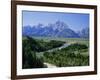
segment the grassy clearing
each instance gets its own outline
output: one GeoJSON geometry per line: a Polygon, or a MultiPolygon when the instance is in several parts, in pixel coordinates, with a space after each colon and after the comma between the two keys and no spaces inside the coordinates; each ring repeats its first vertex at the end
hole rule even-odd
{"type": "Polygon", "coordinates": [[[54,40],[63,41],[69,44],[76,43],[84,44],[88,46],[89,46],[89,39],[79,38],[58,38],[46,37],[35,37],[33,38],[40,39],[46,41],[54,40]]]}

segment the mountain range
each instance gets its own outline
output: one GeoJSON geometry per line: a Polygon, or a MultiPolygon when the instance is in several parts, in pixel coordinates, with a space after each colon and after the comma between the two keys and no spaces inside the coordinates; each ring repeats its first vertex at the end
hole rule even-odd
{"type": "Polygon", "coordinates": [[[87,27],[78,32],[79,36],[82,38],[89,38],[89,28],[87,27]]]}
{"type": "Polygon", "coordinates": [[[31,36],[46,37],[56,37],[71,38],[89,38],[89,28],[85,28],[77,32],[76,32],[70,28],[67,24],[61,21],[56,21],[55,23],[51,24],[51,23],[45,26],[46,25],[40,24],[32,26],[23,26],[22,29],[22,35],[25,36],[31,36]]]}

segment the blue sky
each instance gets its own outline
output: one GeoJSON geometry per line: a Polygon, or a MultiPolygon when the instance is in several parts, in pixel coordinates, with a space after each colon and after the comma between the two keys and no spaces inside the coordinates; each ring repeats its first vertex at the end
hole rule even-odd
{"type": "Polygon", "coordinates": [[[48,25],[50,23],[54,23],[59,20],[65,22],[69,27],[70,28],[74,30],[74,31],[78,31],[86,27],[89,27],[89,14],[75,13],[68,13],[54,12],[42,12],[44,11],[41,12],[37,11],[39,12],[33,11],[23,11],[22,14],[23,18],[22,16],[23,24],[23,26],[27,26],[28,25],[32,26],[37,25],[40,23],[44,25],[48,25]]]}

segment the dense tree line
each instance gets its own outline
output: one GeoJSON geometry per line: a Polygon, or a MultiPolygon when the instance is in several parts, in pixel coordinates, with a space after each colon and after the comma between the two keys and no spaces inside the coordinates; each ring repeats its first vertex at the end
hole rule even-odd
{"type": "Polygon", "coordinates": [[[36,52],[35,51],[39,49],[38,45],[39,45],[35,40],[29,37],[26,38],[28,39],[23,40],[22,46],[23,46],[22,52],[23,50],[22,55],[23,53],[22,60],[23,58],[22,62],[23,66],[22,64],[22,68],[40,68],[44,67],[43,60],[44,59],[39,58],[36,56],[36,52]],[[35,43],[34,44],[34,45],[31,44],[35,43]]]}
{"type": "Polygon", "coordinates": [[[60,67],[73,66],[82,66],[89,65],[89,56],[85,55],[82,55],[81,52],[88,52],[88,47],[86,45],[80,44],[73,44],[69,46],[60,50],[58,50],[51,52],[45,52],[44,55],[44,61],[49,62],[47,63],[55,64],[55,65],[60,67]]]}
{"type": "Polygon", "coordinates": [[[62,46],[65,42],[61,41],[51,40],[47,42],[46,41],[37,39],[27,36],[26,39],[23,39],[23,44],[24,42],[23,46],[24,48],[24,44],[27,44],[27,46],[30,46],[31,50],[36,52],[40,52],[44,51],[55,48],[62,46]]]}
{"type": "Polygon", "coordinates": [[[26,68],[40,68],[44,67],[44,63],[43,65],[44,62],[42,57],[38,57],[36,56],[36,52],[40,52],[48,50],[54,48],[58,47],[64,44],[64,42],[60,41],[51,40],[51,41],[46,42],[42,40],[32,38],[32,37],[27,36],[27,37],[24,38],[22,42],[22,44],[23,48],[22,46],[23,50],[22,48],[23,53],[22,51],[23,56],[22,60],[23,58],[22,62],[23,66],[21,67],[26,68]]]}

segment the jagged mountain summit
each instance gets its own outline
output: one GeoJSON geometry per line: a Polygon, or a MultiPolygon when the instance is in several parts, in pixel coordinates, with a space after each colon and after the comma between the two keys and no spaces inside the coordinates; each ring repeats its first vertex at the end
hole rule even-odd
{"type": "Polygon", "coordinates": [[[56,22],[52,24],[50,23],[47,25],[40,24],[36,25],[32,26],[34,27],[28,26],[23,26],[22,31],[23,36],[31,36],[44,37],[57,37],[70,38],[80,38],[80,35],[73,30],[71,29],[70,28],[67,24],[61,21],[56,21],[56,22]]]}
{"type": "Polygon", "coordinates": [[[78,33],[81,38],[89,38],[89,28],[87,27],[85,28],[84,28],[80,31],[78,33]]]}

